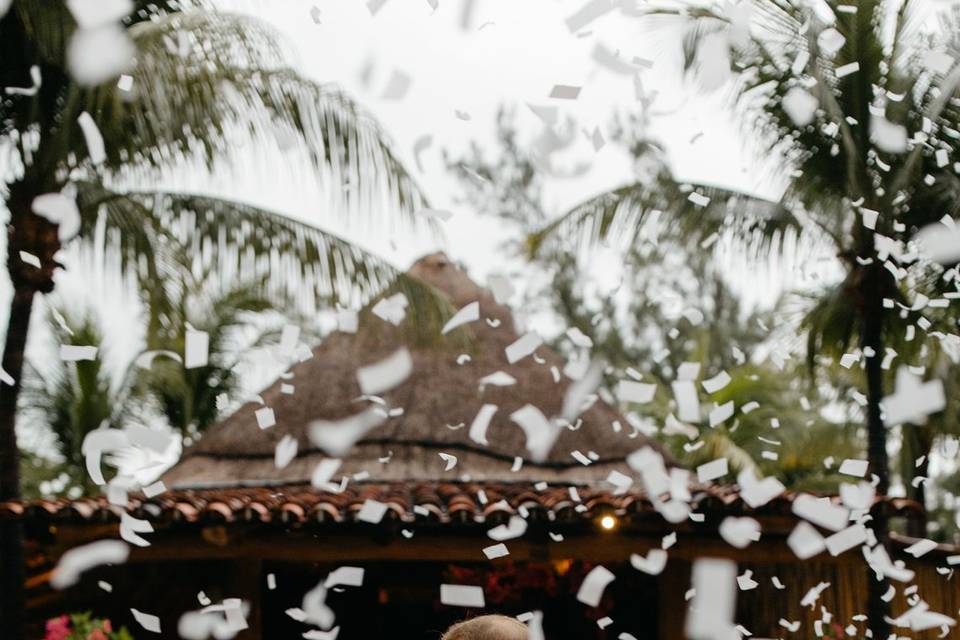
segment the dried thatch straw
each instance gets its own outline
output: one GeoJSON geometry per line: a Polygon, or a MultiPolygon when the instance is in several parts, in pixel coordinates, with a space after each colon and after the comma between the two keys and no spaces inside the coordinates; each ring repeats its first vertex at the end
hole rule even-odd
{"type": "Polygon", "coordinates": [[[276,426],[261,431],[254,416],[259,404],[249,403],[207,432],[163,478],[169,487],[260,484],[271,485],[308,482],[317,463],[328,456],[309,439],[309,425],[316,420],[336,420],[359,413],[370,404],[357,398],[361,395],[356,376],[357,368],[382,360],[404,344],[410,349],[415,371],[404,383],[383,396],[390,407],[403,407],[404,413],[368,433],[346,457],[336,477],[367,471],[376,480],[455,480],[467,475],[473,480],[599,482],[613,469],[625,470],[624,457],[644,445],[659,446],[642,435],[630,436],[631,430],[624,417],[600,400],[581,415],[583,425],[575,431],[565,427],[543,464],[525,463],[519,472],[510,471],[515,457],[527,455],[524,433],[508,416],[523,405],[533,404],[548,417],[558,415],[569,380],[554,381],[551,366],[563,370],[564,360],[544,346],[535,351],[544,364],[529,356],[510,366],[503,350],[518,338],[509,309],[497,303],[491,292],[478,286],[442,253],[421,258],[409,272],[447,295],[455,309],[479,300],[481,320],[467,325],[473,339],[468,349],[472,361],[459,365],[456,357],[464,352],[462,339],[450,334],[433,345],[415,341],[407,329],[418,320],[410,316],[397,328],[365,311],[357,334],[333,333],[313,350],[313,357],[292,367],[292,379],[277,381],[260,394],[267,405],[275,410],[276,426]],[[469,440],[469,426],[484,403],[499,406],[487,430],[488,447],[469,440]],[[298,439],[299,454],[284,470],[274,468],[274,448],[285,434],[298,439]],[[479,388],[478,380],[496,371],[505,371],[518,381],[514,386],[479,388]],[[575,449],[586,455],[595,451],[599,460],[586,467],[570,455],[575,449]],[[447,473],[440,451],[459,457],[457,466],[447,473]],[[281,394],[281,381],[296,385],[294,395],[281,394]],[[613,429],[615,420],[624,426],[618,434],[613,429]],[[377,460],[391,455],[387,464],[377,460]],[[464,424],[459,430],[446,426],[464,424]]]}

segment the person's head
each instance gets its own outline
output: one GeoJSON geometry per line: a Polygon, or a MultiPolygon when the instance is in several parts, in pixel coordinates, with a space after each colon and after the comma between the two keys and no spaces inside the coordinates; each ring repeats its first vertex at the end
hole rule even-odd
{"type": "Polygon", "coordinates": [[[513,618],[500,615],[484,615],[457,623],[450,627],[443,635],[441,640],[527,640],[529,636],[526,625],[513,618]]]}

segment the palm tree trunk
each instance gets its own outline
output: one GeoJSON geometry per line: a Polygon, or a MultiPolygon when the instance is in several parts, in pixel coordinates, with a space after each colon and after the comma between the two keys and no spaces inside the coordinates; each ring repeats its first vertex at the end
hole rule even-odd
{"type": "MultiPolygon", "coordinates": [[[[864,307],[863,311],[862,348],[873,350],[873,356],[866,358],[868,459],[870,472],[878,477],[876,489],[878,496],[886,496],[889,490],[887,443],[886,431],[881,414],[881,403],[884,397],[882,361],[883,353],[883,336],[882,275],[875,266],[864,279],[862,289],[864,307]]],[[[885,640],[890,632],[890,627],[884,618],[889,616],[889,606],[881,597],[889,588],[886,580],[877,580],[874,571],[867,566],[867,578],[869,586],[867,611],[869,619],[868,623],[874,638],[885,640]]],[[[886,512],[882,503],[872,513],[873,519],[871,524],[879,544],[888,545],[888,524],[886,512]]]]}
{"type": "MultiPolygon", "coordinates": [[[[0,501],[20,499],[19,451],[16,432],[16,412],[33,301],[37,292],[50,292],[53,288],[53,274],[58,265],[54,258],[60,247],[57,226],[32,212],[33,198],[43,191],[36,183],[19,182],[11,185],[7,205],[11,215],[8,226],[7,265],[14,291],[11,303],[2,361],[3,370],[13,379],[13,384],[0,383],[0,501]],[[29,252],[40,261],[39,268],[25,262],[20,255],[21,251],[29,252]]],[[[3,521],[0,525],[0,626],[3,630],[3,638],[23,639],[25,570],[23,548],[23,527],[20,521],[3,521]]]]}
{"type": "MultiPolygon", "coordinates": [[[[917,538],[927,537],[926,493],[925,488],[929,470],[929,460],[933,445],[933,428],[929,425],[914,425],[912,436],[916,442],[916,450],[923,458],[922,464],[915,466],[915,460],[906,460],[905,464],[909,464],[911,472],[910,485],[906,487],[908,497],[916,501],[924,509],[916,514],[911,514],[906,523],[907,535],[917,538]],[[913,483],[917,477],[923,478],[914,488],[913,483]]],[[[907,481],[907,474],[904,472],[904,480],[907,481]]]]}
{"type": "MultiPolygon", "coordinates": [[[[15,289],[11,305],[2,361],[3,368],[14,380],[14,385],[0,384],[0,501],[20,499],[19,452],[15,429],[16,410],[26,342],[34,295],[33,289],[15,289]]],[[[21,521],[7,521],[0,524],[0,602],[0,622],[4,631],[4,637],[18,639],[23,637],[24,612],[25,604],[24,594],[25,572],[23,549],[23,529],[21,521]]]]}

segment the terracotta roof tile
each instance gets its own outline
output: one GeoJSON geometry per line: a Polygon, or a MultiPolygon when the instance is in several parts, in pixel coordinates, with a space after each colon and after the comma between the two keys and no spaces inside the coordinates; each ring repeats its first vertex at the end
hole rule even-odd
{"type": "MultiPolygon", "coordinates": [[[[388,505],[387,518],[407,522],[479,522],[505,519],[519,511],[541,512],[549,519],[571,520],[591,518],[608,512],[627,517],[653,513],[653,506],[643,493],[635,491],[617,495],[611,491],[578,487],[579,502],[574,500],[567,486],[552,486],[540,492],[528,483],[431,483],[395,482],[391,483],[354,483],[341,493],[320,492],[308,485],[179,490],[169,491],[153,498],[131,495],[129,509],[132,513],[162,526],[201,522],[258,522],[286,526],[311,522],[352,522],[366,499],[377,500],[388,505]],[[485,502],[479,497],[482,490],[485,502]]],[[[0,517],[68,523],[113,522],[119,519],[120,508],[110,504],[104,496],[75,500],[55,499],[0,503],[0,517]]],[[[791,514],[792,494],[786,494],[755,511],[746,506],[735,487],[692,487],[692,504],[697,511],[713,516],[742,513],[777,516],[791,514]]],[[[903,499],[887,499],[885,503],[892,512],[901,514],[921,508],[916,503],[903,499]]]]}

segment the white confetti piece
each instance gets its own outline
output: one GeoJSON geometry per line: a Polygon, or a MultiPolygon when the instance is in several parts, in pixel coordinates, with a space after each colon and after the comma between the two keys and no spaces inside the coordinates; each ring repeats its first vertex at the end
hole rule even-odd
{"type": "Polygon", "coordinates": [[[207,332],[194,330],[188,327],[185,336],[184,368],[188,369],[198,368],[207,366],[209,354],[209,336],[207,332]]]}
{"type": "Polygon", "coordinates": [[[409,351],[405,348],[401,348],[385,359],[357,370],[357,377],[361,392],[365,395],[377,395],[395,388],[406,380],[413,371],[413,362],[409,351]]]}
{"type": "Polygon", "coordinates": [[[847,39],[837,30],[833,28],[827,28],[820,33],[817,38],[817,43],[823,54],[830,57],[836,54],[843,46],[847,39]]]}
{"type": "Polygon", "coordinates": [[[875,496],[875,488],[868,482],[862,482],[856,485],[845,483],[840,483],[840,492],[841,500],[845,507],[852,509],[868,509],[872,506],[875,496]]]}
{"type": "Polygon", "coordinates": [[[710,427],[715,427],[721,424],[733,416],[735,411],[735,405],[733,401],[728,402],[717,406],[709,413],[709,421],[710,427]]]}
{"type": "Polygon", "coordinates": [[[390,297],[381,299],[375,304],[371,310],[372,313],[383,320],[397,326],[402,322],[406,315],[406,310],[409,303],[405,295],[401,293],[397,293],[390,297]]]}
{"type": "Polygon", "coordinates": [[[441,603],[445,605],[472,608],[481,608],[485,607],[485,602],[484,593],[482,587],[477,586],[442,584],[440,591],[441,603]]]}
{"type": "Polygon", "coordinates": [[[839,473],[862,478],[866,475],[869,464],[867,460],[845,459],[841,464],[838,471],[839,473]]]}
{"type": "Polygon", "coordinates": [[[332,456],[341,457],[346,455],[357,441],[368,432],[386,422],[386,417],[382,411],[371,408],[365,411],[341,420],[331,421],[320,420],[310,423],[309,432],[311,441],[332,456]]]}
{"type": "Polygon", "coordinates": [[[824,528],[834,531],[839,531],[847,526],[848,519],[848,510],[841,506],[834,504],[827,499],[818,498],[809,494],[801,494],[795,497],[792,506],[792,512],[796,515],[824,528]]]}
{"type": "Polygon", "coordinates": [[[336,315],[338,330],[345,333],[356,333],[359,322],[359,317],[357,312],[352,310],[338,310],[336,315]]]}
{"type": "Polygon", "coordinates": [[[367,0],[366,5],[372,16],[375,16],[383,7],[386,4],[387,0],[367,0]]]}
{"type": "Polygon", "coordinates": [[[121,538],[126,541],[137,546],[144,547],[150,546],[150,542],[138,535],[140,533],[148,533],[153,532],[152,524],[146,520],[135,518],[124,511],[121,515],[119,531],[121,538]]]}
{"type": "Polygon", "coordinates": [[[161,633],[161,629],[160,620],[158,616],[142,612],[131,607],[130,611],[137,623],[145,630],[155,633],[161,633]]]}
{"type": "Polygon", "coordinates": [[[70,38],[67,50],[68,69],[72,77],[79,85],[87,87],[98,85],[117,77],[129,71],[134,67],[136,58],[136,49],[125,30],[120,24],[104,24],[94,28],[84,28],[75,30],[70,38]]]}
{"type": "Polygon", "coordinates": [[[506,545],[502,543],[489,546],[484,548],[483,552],[487,558],[491,560],[507,556],[509,552],[506,545]]]}
{"type": "Polygon", "coordinates": [[[895,392],[883,400],[884,418],[885,426],[895,426],[905,423],[923,423],[929,415],[943,410],[947,404],[941,380],[934,380],[923,382],[905,367],[901,367],[897,372],[895,388],[895,392]]]}
{"type": "Polygon", "coordinates": [[[600,564],[591,570],[585,578],[580,587],[577,594],[577,600],[589,606],[596,607],[599,605],[605,589],[615,578],[614,574],[600,564]]]}
{"type": "Polygon", "coordinates": [[[85,140],[90,160],[96,165],[102,164],[106,158],[106,154],[103,137],[91,115],[84,110],[77,119],[85,140]]]}
{"type": "Polygon", "coordinates": [[[502,371],[498,371],[479,379],[479,385],[481,388],[488,385],[495,386],[511,386],[516,384],[516,379],[508,373],[502,371]]]}
{"type": "Polygon", "coordinates": [[[289,435],[284,435],[282,439],[277,444],[275,448],[275,467],[278,469],[285,469],[296,456],[298,451],[298,443],[297,439],[289,435]]]}
{"type": "Polygon", "coordinates": [[[728,462],[726,458],[719,458],[701,465],[697,467],[697,475],[699,483],[705,483],[721,477],[728,473],[728,462]]]}
{"type": "Polygon", "coordinates": [[[621,495],[627,492],[633,484],[633,479],[629,476],[617,470],[611,470],[608,475],[605,481],[609,483],[615,487],[615,495],[621,495]]]}
{"type": "Polygon", "coordinates": [[[40,269],[42,265],[38,257],[31,253],[24,251],[20,251],[19,254],[21,261],[34,267],[40,269]]]}
{"type": "Polygon", "coordinates": [[[700,404],[695,383],[690,380],[678,380],[671,383],[671,387],[677,404],[677,416],[681,422],[696,423],[700,421],[700,404]]]}
{"type": "Polygon", "coordinates": [[[805,127],[814,121],[816,112],[819,105],[818,99],[805,90],[799,87],[792,87],[784,96],[782,103],[782,107],[790,119],[799,127],[805,127]]]}
{"type": "Polygon", "coordinates": [[[786,541],[789,547],[800,560],[805,560],[813,557],[819,554],[826,549],[824,538],[813,526],[806,522],[800,522],[793,530],[786,541]]]}
{"type": "Polygon", "coordinates": [[[742,549],[759,540],[761,536],[761,528],[759,522],[752,518],[746,517],[727,517],[722,522],[719,528],[719,532],[721,536],[727,543],[736,548],[742,549]]]}
{"type": "Polygon", "coordinates": [[[927,539],[922,539],[907,547],[904,551],[915,558],[919,558],[924,555],[937,548],[937,544],[935,541],[927,539]]]}
{"type": "Polygon", "coordinates": [[[66,362],[87,361],[92,361],[96,359],[98,350],[96,346],[60,345],[60,359],[66,362]]]}
{"type": "Polygon", "coordinates": [[[333,458],[331,459],[325,459],[318,463],[313,472],[311,478],[311,485],[318,489],[326,487],[328,483],[336,472],[340,467],[343,462],[339,459],[333,458]]]}
{"type": "Polygon", "coordinates": [[[512,516],[507,524],[502,524],[490,529],[487,533],[488,537],[499,542],[517,538],[521,536],[526,532],[528,524],[521,516],[512,516]]]}
{"type": "Polygon", "coordinates": [[[625,380],[619,380],[616,391],[617,398],[622,402],[645,403],[652,401],[656,391],[656,385],[625,380]]]}
{"type": "Polygon", "coordinates": [[[697,192],[691,192],[688,197],[688,200],[693,204],[699,207],[706,207],[710,202],[710,198],[707,197],[697,192]]]}
{"type": "Polygon", "coordinates": [[[118,564],[126,562],[129,555],[129,546],[123,542],[115,540],[102,540],[70,549],[62,555],[50,578],[50,585],[55,589],[62,589],[72,586],[79,581],[81,574],[95,567],[107,564],[118,564]]]}
{"type": "MultiPolygon", "coordinates": [[[[575,380],[566,390],[561,408],[560,419],[568,423],[573,423],[583,411],[587,409],[597,397],[595,392],[602,382],[605,365],[601,360],[588,364],[587,370],[580,378],[575,380]]],[[[560,382],[558,373],[554,381],[560,382]]]]}
{"type": "Polygon", "coordinates": [[[407,94],[412,84],[412,79],[410,75],[398,69],[394,69],[380,98],[384,100],[398,101],[403,99],[407,94]]]}
{"type": "Polygon", "coordinates": [[[491,420],[498,409],[497,405],[489,404],[484,404],[481,408],[471,424],[469,431],[469,437],[472,441],[485,446],[489,444],[486,438],[486,432],[491,420]]]}
{"type": "Polygon", "coordinates": [[[69,188],[62,192],[58,192],[42,194],[34,198],[31,205],[31,211],[58,226],[58,239],[63,242],[72,238],[80,231],[80,214],[74,197],[68,194],[69,188]]]}
{"type": "Polygon", "coordinates": [[[867,532],[865,527],[861,524],[855,524],[830,536],[825,539],[825,544],[827,549],[832,556],[837,556],[850,549],[858,545],[864,544],[867,540],[867,532]]]}
{"type": "Polygon", "coordinates": [[[756,589],[760,584],[752,578],[753,572],[750,570],[746,570],[743,575],[737,575],[737,582],[738,588],[742,591],[746,591],[756,589]]]}
{"type": "Polygon", "coordinates": [[[263,407],[255,411],[255,416],[259,429],[266,429],[275,426],[276,424],[275,414],[273,409],[269,407],[263,407]]]}
{"type": "Polygon", "coordinates": [[[932,50],[923,55],[923,62],[926,67],[934,73],[941,74],[945,74],[951,69],[956,60],[948,53],[943,51],[932,50]]]}
{"type": "Polygon", "coordinates": [[[652,549],[648,552],[646,558],[637,554],[631,554],[630,559],[631,565],[637,570],[649,575],[659,575],[664,569],[668,559],[668,555],[666,551],[662,549],[652,549]]]}
{"type": "Polygon", "coordinates": [[[757,480],[754,469],[746,469],[738,475],[737,481],[740,488],[740,497],[750,507],[755,509],[768,503],[785,492],[786,488],[779,480],[772,476],[757,480]]]}
{"type": "Polygon", "coordinates": [[[577,11],[565,20],[567,27],[571,33],[577,32],[598,18],[610,12],[618,5],[614,0],[590,0],[577,11]]]}
{"type": "Polygon", "coordinates": [[[733,620],[736,603],[736,589],[737,567],[733,561],[717,559],[699,559],[694,562],[692,570],[692,584],[694,595],[689,607],[686,620],[686,636],[692,640],[714,640],[737,637],[733,620]]]}
{"type": "Polygon", "coordinates": [[[441,333],[444,335],[456,328],[462,325],[479,320],[480,314],[479,302],[475,301],[466,305],[457,312],[443,327],[441,333]]]}
{"type": "Polygon", "coordinates": [[[445,462],[445,466],[444,471],[451,471],[457,465],[458,459],[456,456],[446,453],[442,452],[438,454],[441,459],[445,462]]]}
{"type": "Polygon", "coordinates": [[[908,148],[908,136],[906,128],[903,125],[892,123],[882,116],[875,115],[871,117],[870,126],[870,138],[872,143],[879,149],[887,153],[897,154],[904,153],[908,148]]]}
{"type": "Polygon", "coordinates": [[[372,499],[366,499],[356,517],[358,521],[378,524],[383,518],[386,513],[388,508],[386,504],[372,499]]]}
{"type": "Polygon", "coordinates": [[[360,567],[344,566],[336,569],[329,574],[324,582],[324,587],[329,589],[335,586],[350,586],[359,587],[363,585],[364,573],[364,569],[360,567]]]}
{"type": "Polygon", "coordinates": [[[526,446],[532,460],[539,463],[545,461],[559,434],[559,429],[550,423],[539,409],[529,404],[513,412],[510,416],[511,420],[520,426],[526,435],[526,446]]]}
{"type": "Polygon", "coordinates": [[[541,337],[535,332],[529,332],[505,348],[506,357],[509,363],[513,364],[533,353],[543,342],[541,337]]]}
{"type": "Polygon", "coordinates": [[[159,480],[144,487],[143,486],[143,491],[144,495],[148,498],[152,498],[163,493],[167,491],[165,484],[159,480]]]}
{"type": "Polygon", "coordinates": [[[923,227],[916,235],[915,239],[922,249],[923,255],[933,261],[946,265],[960,261],[960,225],[955,224],[948,226],[940,222],[923,227]]]}
{"type": "Polygon", "coordinates": [[[577,99],[581,91],[581,87],[568,85],[554,85],[550,93],[549,97],[554,99],[575,100],[577,99]]]}
{"type": "Polygon", "coordinates": [[[515,292],[515,288],[509,279],[505,276],[498,274],[491,274],[487,279],[487,284],[494,296],[495,300],[498,304],[507,304],[513,296],[515,292]]]}
{"type": "Polygon", "coordinates": [[[847,64],[840,66],[835,69],[835,73],[837,78],[842,78],[852,74],[858,72],[860,68],[859,62],[852,62],[847,64]]]}
{"type": "Polygon", "coordinates": [[[722,371],[716,375],[701,382],[703,389],[708,393],[715,393],[730,384],[730,375],[726,371],[722,371]]]}

